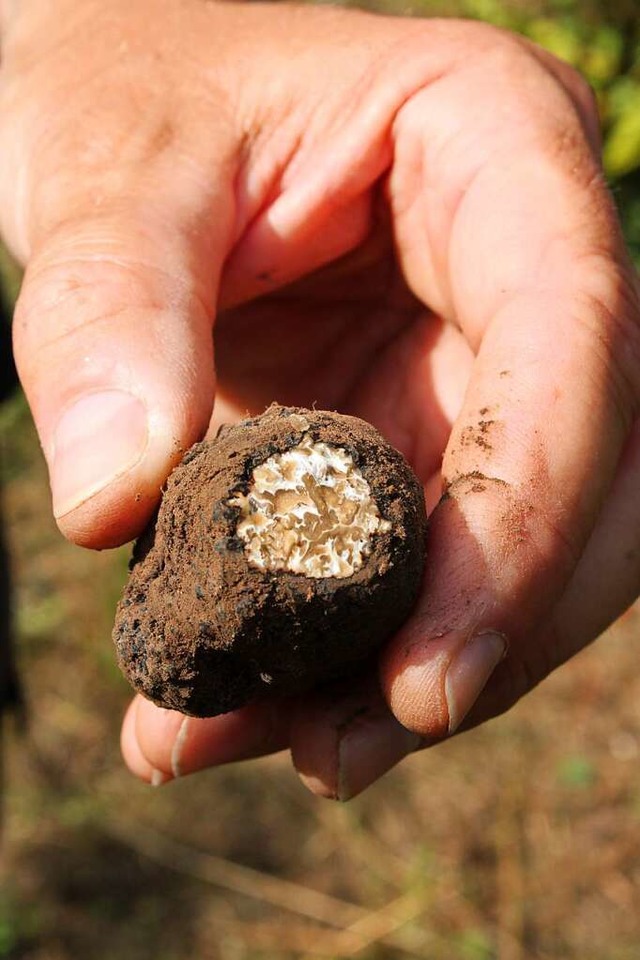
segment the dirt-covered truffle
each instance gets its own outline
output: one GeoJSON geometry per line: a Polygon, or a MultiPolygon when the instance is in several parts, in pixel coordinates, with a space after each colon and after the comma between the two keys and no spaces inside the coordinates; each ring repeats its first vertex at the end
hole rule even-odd
{"type": "Polygon", "coordinates": [[[222,429],[214,440],[195,444],[170,476],[157,516],[135,545],[129,580],[118,608],[114,634],[120,665],[136,689],[160,705],[200,717],[227,712],[263,695],[299,693],[318,683],[353,672],[400,627],[414,605],[421,581],[425,556],[426,519],[422,487],[404,458],[367,422],[338,413],[272,406],[262,415],[222,429]]]}

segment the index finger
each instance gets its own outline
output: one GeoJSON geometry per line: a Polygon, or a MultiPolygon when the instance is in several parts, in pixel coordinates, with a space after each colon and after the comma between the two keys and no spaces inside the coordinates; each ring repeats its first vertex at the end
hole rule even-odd
{"type": "MultiPolygon", "coordinates": [[[[393,712],[404,725],[427,736],[440,736],[455,730],[509,646],[516,657],[566,585],[596,520],[638,405],[640,358],[639,318],[634,275],[628,264],[613,205],[576,104],[533,58],[523,60],[517,73],[498,63],[495,73],[466,70],[422,91],[396,119],[396,161],[390,183],[391,203],[398,203],[397,238],[407,277],[423,299],[437,305],[460,325],[477,356],[463,407],[452,433],[442,464],[446,495],[431,521],[428,577],[423,599],[412,619],[385,654],[381,673],[393,712]],[[413,172],[413,196],[406,193],[413,172]]],[[[528,663],[540,661],[531,675],[543,676],[546,651],[528,651],[528,663]]]]}

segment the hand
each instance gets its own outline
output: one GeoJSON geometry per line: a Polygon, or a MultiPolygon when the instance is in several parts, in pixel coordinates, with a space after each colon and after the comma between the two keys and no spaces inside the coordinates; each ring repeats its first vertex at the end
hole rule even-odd
{"type": "Polygon", "coordinates": [[[296,702],[263,703],[211,720],[189,720],[136,698],[124,722],[123,749],[131,770],[155,782],[214,764],[290,747],[297,770],[315,792],[345,798],[360,791],[408,752],[503,711],[554,668],[600,633],[636,596],[640,575],[638,499],[640,332],[635,280],[600,170],[597,115],[585,84],[567,67],[524,41],[484,25],[452,21],[399,20],[336,10],[175,0],[50,5],[30,0],[6,15],[0,119],[0,216],[6,241],[28,266],[14,324],[17,361],[50,469],[54,511],[63,532],[77,543],[100,548],[124,542],[138,533],[156,505],[161,485],[181,453],[216,421],[279,402],[341,409],[372,421],[413,463],[433,508],[425,590],[412,618],[381,654],[380,676],[296,702]],[[216,406],[211,328],[216,313],[216,406]]]}

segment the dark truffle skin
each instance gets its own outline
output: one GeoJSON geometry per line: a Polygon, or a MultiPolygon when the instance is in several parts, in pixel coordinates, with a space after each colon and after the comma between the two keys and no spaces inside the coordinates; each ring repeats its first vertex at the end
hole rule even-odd
{"type": "Polygon", "coordinates": [[[136,689],[161,706],[195,716],[215,716],[267,695],[296,694],[324,681],[354,673],[371,654],[397,631],[414,607],[422,579],[425,556],[426,520],[423,489],[404,458],[370,424],[347,415],[273,405],[261,416],[221,429],[215,440],[196,444],[171,474],[157,516],[134,546],[130,577],[119,606],[113,635],[121,668],[136,689]],[[234,493],[249,490],[254,466],[299,444],[304,436],[346,449],[368,483],[381,516],[390,522],[390,529],[372,536],[371,552],[360,569],[347,578],[314,578],[282,571],[263,571],[250,565],[236,531],[240,510],[228,502],[234,493]]]}

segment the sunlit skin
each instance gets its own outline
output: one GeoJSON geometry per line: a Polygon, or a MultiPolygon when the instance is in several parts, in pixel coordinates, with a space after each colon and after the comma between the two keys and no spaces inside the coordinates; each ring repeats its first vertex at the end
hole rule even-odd
{"type": "Polygon", "coordinates": [[[572,70],[520,39],[477,23],[391,19],[338,10],[150,0],[134,3],[27,0],[5,3],[0,101],[0,221],[7,243],[27,269],[14,325],[17,362],[50,468],[54,512],[66,537],[97,549],[131,540],[150,518],[163,482],[182,451],[214,425],[278,402],[338,409],[372,421],[413,463],[433,512],[424,590],[413,617],[381,653],[378,672],[300,701],[269,702],[210,720],[189,720],[136,698],[125,717],[122,741],[125,760],[136,775],[155,783],[217,764],[289,748],[302,780],[318,794],[345,799],[359,792],[408,753],[501,712],[602,631],[635,598],[640,577],[640,435],[635,427],[640,389],[640,338],[636,283],[599,165],[598,121],[590,92],[572,70]]]}

